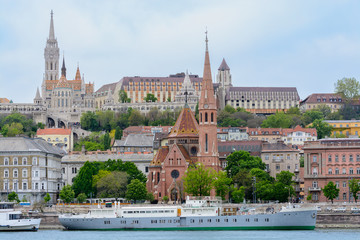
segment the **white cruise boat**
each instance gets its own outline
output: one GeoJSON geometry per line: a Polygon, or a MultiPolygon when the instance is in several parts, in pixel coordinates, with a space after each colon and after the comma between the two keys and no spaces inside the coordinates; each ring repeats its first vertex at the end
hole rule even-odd
{"type": "Polygon", "coordinates": [[[0,205],[0,231],[36,231],[38,230],[40,225],[41,219],[38,219],[24,218],[22,212],[14,209],[14,203],[8,202],[1,202],[0,205]]]}
{"type": "Polygon", "coordinates": [[[60,223],[68,230],[292,230],[313,230],[315,227],[317,213],[316,209],[287,208],[277,212],[272,211],[267,213],[256,213],[253,211],[242,211],[238,208],[235,214],[231,215],[226,214],[223,210],[218,199],[206,197],[202,199],[187,198],[186,204],[181,206],[173,205],[159,205],[139,206],[129,205],[125,206],[115,203],[115,207],[91,209],[87,214],[64,214],[59,216],[60,223]]]}

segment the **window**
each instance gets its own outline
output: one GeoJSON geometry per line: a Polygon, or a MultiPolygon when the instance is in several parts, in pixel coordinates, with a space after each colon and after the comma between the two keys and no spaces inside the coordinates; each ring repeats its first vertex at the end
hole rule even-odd
{"type": "Polygon", "coordinates": [[[335,182],[336,188],[339,188],[339,182],[337,181],[335,182]]]}
{"type": "Polygon", "coordinates": [[[266,154],[265,156],[265,160],[269,160],[269,154],[266,154]]]}
{"type": "Polygon", "coordinates": [[[328,170],[328,174],[332,174],[332,168],[329,168],[328,170]]]}
{"type": "Polygon", "coordinates": [[[332,162],[332,155],[328,155],[328,162],[332,162]]]}
{"type": "Polygon", "coordinates": [[[18,165],[18,159],[19,158],[15,157],[13,159],[13,165],[18,165]]]}
{"type": "Polygon", "coordinates": [[[317,175],[318,173],[317,169],[318,168],[314,167],[312,173],[313,175],[317,175]]]}
{"type": "Polygon", "coordinates": [[[24,157],[22,159],[22,165],[27,165],[27,159],[28,158],[24,157]]]}
{"type": "Polygon", "coordinates": [[[9,158],[5,157],[7,158],[4,158],[4,165],[9,165],[9,158]]]}
{"type": "Polygon", "coordinates": [[[206,111],[205,116],[205,122],[208,122],[208,113],[206,111]]]}
{"type": "Polygon", "coordinates": [[[16,191],[18,188],[18,184],[19,183],[15,182],[13,184],[13,189],[16,191]]]}
{"type": "Polygon", "coordinates": [[[72,168],[72,173],[75,174],[77,173],[77,168],[75,167],[72,168]]]}
{"type": "Polygon", "coordinates": [[[345,181],[343,181],[343,187],[346,188],[347,184],[347,182],[345,181]]]}
{"type": "Polygon", "coordinates": [[[4,182],[4,190],[8,190],[9,189],[9,185],[8,182],[4,182]]]}
{"type": "Polygon", "coordinates": [[[342,174],[346,174],[346,168],[342,168],[342,174]]]}
{"type": "Polygon", "coordinates": [[[45,184],[43,183],[41,183],[41,189],[44,190],[45,188],[45,184]]]}
{"type": "Polygon", "coordinates": [[[276,170],[279,171],[280,169],[280,165],[278,163],[276,166],[276,170]]]}
{"type": "Polygon", "coordinates": [[[339,161],[338,156],[339,155],[335,155],[335,162],[338,162],[339,161]]]}
{"type": "Polygon", "coordinates": [[[313,156],[313,162],[317,162],[317,156],[313,156]]]}
{"type": "Polygon", "coordinates": [[[205,152],[208,152],[208,134],[205,134],[205,152]]]}
{"type": "Polygon", "coordinates": [[[13,171],[13,176],[14,178],[18,178],[18,171],[19,170],[15,169],[13,171]]]}
{"type": "Polygon", "coordinates": [[[347,200],[347,194],[345,193],[343,193],[343,200],[347,200]]]}
{"type": "Polygon", "coordinates": [[[27,169],[23,169],[22,172],[22,176],[23,178],[27,178],[27,169]]]}
{"type": "Polygon", "coordinates": [[[360,154],[357,154],[356,157],[356,161],[359,162],[360,162],[360,154]]]}
{"type": "Polygon", "coordinates": [[[211,122],[214,122],[214,115],[215,114],[211,113],[211,122]]]}
{"type": "Polygon", "coordinates": [[[23,188],[22,186],[23,190],[27,190],[27,183],[25,182],[23,182],[23,188]]]}
{"type": "Polygon", "coordinates": [[[353,162],[353,155],[351,153],[349,156],[349,161],[352,162],[353,162]]]}
{"type": "Polygon", "coordinates": [[[46,140],[49,142],[52,140],[49,138],[46,140]]]}
{"type": "Polygon", "coordinates": [[[339,174],[339,169],[337,167],[335,170],[335,174],[339,174]]]}
{"type": "Polygon", "coordinates": [[[9,176],[9,170],[5,169],[4,172],[4,178],[8,178],[9,176]]]}
{"type": "Polygon", "coordinates": [[[37,171],[35,171],[35,177],[39,177],[39,172],[37,171]]]}
{"type": "Polygon", "coordinates": [[[32,165],[35,165],[36,167],[37,163],[37,159],[38,158],[34,157],[32,159],[32,165]]]}
{"type": "Polygon", "coordinates": [[[357,174],[360,174],[360,168],[357,168],[356,170],[357,174]]]}
{"type": "Polygon", "coordinates": [[[342,155],[342,162],[346,162],[346,155],[344,155],[346,154],[342,155]]]}
{"type": "Polygon", "coordinates": [[[317,187],[318,189],[318,182],[317,181],[313,181],[312,186],[312,187],[316,189],[317,187]]]}
{"type": "Polygon", "coordinates": [[[64,141],[65,142],[67,142],[67,138],[65,136],[64,141]]]}
{"type": "Polygon", "coordinates": [[[353,168],[350,168],[349,170],[349,174],[354,174],[353,168]]]}

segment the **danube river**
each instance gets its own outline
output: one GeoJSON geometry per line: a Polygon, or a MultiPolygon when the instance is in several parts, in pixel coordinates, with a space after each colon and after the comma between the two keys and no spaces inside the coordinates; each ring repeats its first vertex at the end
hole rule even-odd
{"type": "Polygon", "coordinates": [[[245,240],[249,239],[254,240],[274,239],[307,240],[344,240],[349,239],[353,240],[360,239],[360,229],[315,229],[317,230],[301,231],[155,231],[151,232],[143,231],[72,231],[50,230],[40,230],[37,232],[0,232],[0,239],[4,240],[87,240],[169,240],[245,240]]]}

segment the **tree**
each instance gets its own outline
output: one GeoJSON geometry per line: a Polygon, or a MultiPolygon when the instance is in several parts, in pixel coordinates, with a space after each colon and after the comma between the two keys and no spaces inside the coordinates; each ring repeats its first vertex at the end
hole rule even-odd
{"type": "Polygon", "coordinates": [[[97,192],[97,197],[104,198],[121,198],[125,197],[125,195],[128,179],[127,180],[128,175],[124,172],[115,171],[108,174],[99,179],[96,184],[97,192]]]}
{"type": "Polygon", "coordinates": [[[332,204],[333,203],[333,199],[337,198],[339,195],[339,190],[336,186],[331,180],[327,185],[326,184],[322,190],[324,194],[324,195],[327,199],[331,200],[332,204]]]}
{"type": "Polygon", "coordinates": [[[253,168],[258,168],[264,170],[265,168],[265,163],[262,162],[261,158],[257,157],[251,156],[249,152],[240,150],[241,151],[235,151],[226,158],[228,164],[226,168],[224,169],[226,170],[229,177],[233,178],[240,170],[241,169],[245,169],[249,170],[253,168]]]}
{"type": "Polygon", "coordinates": [[[358,198],[357,194],[360,190],[359,181],[358,179],[353,179],[349,180],[349,186],[350,192],[354,198],[356,204],[358,198]]]}
{"type": "Polygon", "coordinates": [[[46,193],[46,196],[44,198],[44,202],[47,203],[51,200],[50,194],[48,193],[46,193]]]}
{"type": "Polygon", "coordinates": [[[75,178],[72,187],[75,192],[76,196],[77,195],[83,192],[84,193],[88,196],[90,196],[90,193],[95,193],[95,190],[92,185],[93,177],[94,174],[95,176],[98,172],[98,168],[97,170],[94,165],[88,161],[80,168],[80,170],[78,174],[75,178]]]}
{"type": "Polygon", "coordinates": [[[153,194],[154,193],[148,192],[146,196],[146,201],[147,199],[150,203],[154,201],[155,198],[153,194]]]}
{"type": "Polygon", "coordinates": [[[77,197],[77,201],[80,203],[82,203],[86,201],[87,197],[85,193],[80,193],[77,197]]]}
{"type": "Polygon", "coordinates": [[[227,177],[227,173],[224,171],[219,171],[219,172],[215,174],[215,179],[213,182],[214,187],[215,189],[216,195],[221,197],[224,200],[230,189],[230,185],[232,181],[232,179],[227,177]]]}
{"type": "Polygon", "coordinates": [[[342,78],[342,79],[337,81],[335,84],[335,92],[344,95],[342,96],[346,98],[346,100],[351,100],[355,98],[359,97],[360,89],[360,83],[354,78],[342,78]]]}
{"type": "Polygon", "coordinates": [[[233,202],[238,203],[239,203],[243,202],[245,195],[245,189],[243,186],[238,189],[235,188],[232,192],[231,195],[233,202]]]}
{"type": "Polygon", "coordinates": [[[120,90],[119,93],[119,102],[122,103],[130,103],[131,101],[131,100],[129,97],[128,99],[127,92],[123,90],[120,90]]]}
{"type": "Polygon", "coordinates": [[[285,185],[290,186],[294,184],[293,177],[295,177],[295,174],[288,171],[281,171],[280,173],[276,174],[276,180],[279,182],[283,183],[285,185]]]}
{"type": "Polygon", "coordinates": [[[286,114],[283,112],[277,112],[276,114],[268,116],[263,122],[261,125],[261,127],[266,128],[290,128],[293,124],[292,118],[291,116],[286,114]]]}
{"type": "Polygon", "coordinates": [[[127,190],[125,195],[126,199],[130,200],[134,200],[136,204],[137,199],[138,200],[142,200],[146,199],[147,195],[147,192],[145,184],[137,179],[135,179],[131,181],[131,183],[127,186],[127,190]]]}
{"type": "Polygon", "coordinates": [[[109,133],[106,133],[104,136],[103,140],[104,150],[106,150],[110,149],[111,145],[111,139],[109,135],[109,133]]]}
{"type": "Polygon", "coordinates": [[[18,204],[20,201],[20,200],[17,193],[13,192],[12,192],[8,194],[8,201],[16,201],[18,204]]]}
{"type": "Polygon", "coordinates": [[[324,119],[324,116],[322,112],[317,110],[318,109],[312,109],[314,110],[307,111],[303,114],[302,118],[302,122],[303,120],[305,126],[313,122],[318,119],[320,120],[324,119]]]}
{"type": "Polygon", "coordinates": [[[156,102],[158,99],[153,95],[155,94],[147,93],[146,97],[144,99],[145,102],[156,102]]]}
{"type": "Polygon", "coordinates": [[[236,112],[236,109],[234,108],[230,105],[226,105],[224,109],[224,111],[228,112],[228,113],[232,114],[236,112]]]}
{"type": "Polygon", "coordinates": [[[210,195],[210,191],[212,188],[212,183],[214,179],[214,175],[212,169],[207,168],[206,169],[202,163],[195,165],[188,168],[183,178],[184,190],[185,192],[194,196],[208,196],[210,195]]]}
{"type": "Polygon", "coordinates": [[[61,190],[59,195],[61,200],[63,200],[65,203],[69,203],[73,201],[75,196],[75,192],[74,191],[70,185],[65,185],[67,186],[64,186],[62,190],[61,190]]]}
{"type": "Polygon", "coordinates": [[[131,112],[131,113],[128,120],[129,120],[129,125],[132,126],[138,126],[142,124],[143,124],[144,120],[144,116],[141,114],[139,110],[135,109],[134,108],[131,112]]]}
{"type": "Polygon", "coordinates": [[[93,112],[89,111],[87,112],[82,114],[80,120],[81,127],[86,130],[93,131],[98,131],[99,129],[99,124],[97,115],[93,112]]]}
{"type": "Polygon", "coordinates": [[[2,129],[2,135],[6,137],[14,137],[18,135],[23,133],[23,124],[14,122],[10,124],[12,125],[6,124],[4,125],[2,129]]]}
{"type": "Polygon", "coordinates": [[[122,138],[123,132],[120,128],[121,127],[117,126],[115,132],[115,140],[120,140],[122,138]]]}
{"type": "Polygon", "coordinates": [[[308,127],[311,128],[316,128],[318,137],[318,139],[321,139],[331,135],[332,127],[332,126],[325,122],[319,119],[315,119],[313,123],[308,127]]]}

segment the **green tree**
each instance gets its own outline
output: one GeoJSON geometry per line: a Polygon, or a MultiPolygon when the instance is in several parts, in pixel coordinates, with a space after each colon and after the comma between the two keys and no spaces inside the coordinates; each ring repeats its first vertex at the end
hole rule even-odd
{"type": "Polygon", "coordinates": [[[245,195],[245,186],[244,188],[243,186],[238,189],[235,188],[232,192],[231,194],[232,200],[232,201],[236,203],[240,203],[243,202],[245,195]]]}
{"type": "Polygon", "coordinates": [[[337,198],[339,195],[339,190],[336,186],[331,180],[327,185],[326,184],[322,190],[324,194],[324,195],[327,199],[331,200],[332,204],[333,203],[333,199],[337,198]]]}
{"type": "Polygon", "coordinates": [[[332,126],[325,122],[319,119],[317,119],[308,127],[311,128],[316,128],[317,132],[318,138],[319,139],[325,138],[327,136],[331,136],[332,126]]]}
{"type": "Polygon", "coordinates": [[[102,178],[110,174],[111,172],[111,171],[100,169],[97,174],[92,176],[93,179],[92,184],[93,187],[96,187],[97,182],[102,178]]]}
{"type": "Polygon", "coordinates": [[[335,92],[338,93],[342,94],[347,100],[351,100],[355,98],[359,97],[360,89],[360,83],[354,78],[342,78],[335,83],[335,92]]]}
{"type": "Polygon", "coordinates": [[[130,103],[131,101],[131,100],[129,97],[128,99],[127,92],[123,90],[120,90],[119,93],[119,102],[122,103],[130,103]]]}
{"type": "Polygon", "coordinates": [[[214,179],[214,175],[212,169],[206,168],[205,168],[203,164],[198,164],[194,166],[190,166],[187,170],[183,178],[184,190],[185,192],[194,196],[208,196],[210,195],[210,191],[212,188],[212,183],[214,179]]]}
{"type": "Polygon", "coordinates": [[[158,99],[153,95],[155,94],[147,93],[146,97],[144,99],[145,102],[156,102],[158,99]]]}
{"type": "Polygon", "coordinates": [[[313,122],[318,119],[319,120],[325,119],[324,118],[324,116],[322,112],[317,110],[318,109],[312,109],[314,110],[307,111],[303,114],[302,118],[302,122],[303,120],[305,126],[313,122]]]}
{"type": "Polygon", "coordinates": [[[103,140],[104,150],[106,150],[110,149],[111,145],[111,139],[109,133],[106,133],[104,136],[103,140]]]}
{"type": "Polygon", "coordinates": [[[108,174],[98,180],[96,184],[97,192],[97,197],[104,198],[121,198],[125,197],[126,190],[128,179],[127,180],[128,175],[124,172],[121,172],[115,171],[108,174]]]}
{"type": "Polygon", "coordinates": [[[70,185],[65,185],[67,186],[64,186],[62,190],[61,190],[59,195],[61,200],[63,200],[65,203],[69,203],[73,201],[75,196],[75,192],[74,191],[70,185]]]}
{"type": "Polygon", "coordinates": [[[115,132],[115,140],[120,140],[122,138],[123,132],[120,128],[121,127],[117,126],[115,132]]]}
{"type": "Polygon", "coordinates": [[[265,163],[262,162],[261,158],[257,157],[251,156],[249,152],[239,150],[241,151],[235,151],[226,158],[228,164],[226,168],[224,169],[226,170],[229,177],[233,178],[240,170],[241,169],[245,169],[249,170],[253,168],[258,168],[264,170],[265,168],[265,163]]]}
{"type": "Polygon", "coordinates": [[[85,193],[80,193],[77,197],[77,201],[80,203],[82,203],[86,201],[87,197],[85,193]]]}
{"type": "Polygon", "coordinates": [[[94,193],[96,192],[92,185],[93,177],[94,174],[95,176],[98,172],[98,168],[97,170],[94,165],[88,161],[80,168],[80,170],[78,174],[75,178],[73,183],[72,188],[75,192],[76,196],[77,195],[81,193],[85,193],[88,196],[90,196],[90,193],[94,193]]]}
{"type": "Polygon", "coordinates": [[[44,198],[44,202],[47,203],[51,200],[50,194],[48,193],[46,193],[46,196],[44,198]]]}
{"type": "Polygon", "coordinates": [[[304,158],[302,155],[299,160],[300,164],[300,168],[301,166],[303,169],[304,165],[304,158]]]}
{"type": "Polygon", "coordinates": [[[215,178],[213,182],[214,187],[215,189],[216,195],[221,197],[224,201],[227,194],[228,194],[230,189],[230,185],[232,181],[232,179],[227,177],[227,173],[224,171],[219,171],[219,172],[215,174],[215,178]]]}
{"type": "Polygon", "coordinates": [[[357,194],[360,190],[359,181],[358,179],[353,179],[349,180],[349,186],[350,192],[354,198],[356,204],[358,198],[357,194]]]}
{"type": "Polygon", "coordinates": [[[139,110],[135,109],[134,108],[131,112],[131,113],[128,120],[129,121],[129,125],[132,126],[137,126],[142,125],[144,121],[144,117],[140,112],[139,110]]]}
{"type": "Polygon", "coordinates": [[[4,125],[2,129],[2,135],[6,137],[14,137],[18,135],[23,133],[23,124],[14,122],[10,124],[12,125],[6,124],[4,125]]]}
{"type": "Polygon", "coordinates": [[[295,115],[301,115],[300,109],[297,107],[292,107],[288,109],[286,113],[286,114],[295,115]]]}
{"type": "Polygon", "coordinates": [[[147,199],[150,203],[154,201],[155,198],[154,197],[153,193],[149,192],[148,192],[146,196],[146,201],[147,199]]]}
{"type": "Polygon", "coordinates": [[[100,128],[97,115],[93,112],[89,111],[87,112],[82,114],[80,120],[81,128],[86,129],[84,130],[95,131],[99,131],[100,129],[100,128]]]}
{"type": "Polygon", "coordinates": [[[276,114],[268,116],[263,122],[261,125],[264,128],[289,128],[293,125],[293,121],[291,116],[286,114],[283,112],[277,112],[276,114]]]}
{"type": "Polygon", "coordinates": [[[125,195],[126,199],[130,200],[134,200],[136,204],[137,199],[138,200],[142,200],[146,199],[147,195],[147,192],[145,184],[137,179],[133,179],[130,184],[127,185],[127,190],[125,195]]]}
{"type": "Polygon", "coordinates": [[[236,112],[236,109],[234,108],[230,105],[226,105],[224,109],[224,111],[228,112],[228,113],[232,114],[236,112]]]}
{"type": "Polygon", "coordinates": [[[280,173],[276,174],[276,180],[279,182],[283,183],[285,185],[290,186],[294,184],[293,177],[295,177],[295,174],[288,171],[281,171],[280,173]]]}
{"type": "Polygon", "coordinates": [[[8,201],[12,201],[10,202],[15,201],[18,203],[20,202],[20,200],[17,193],[13,192],[12,192],[8,194],[8,201]]]}

